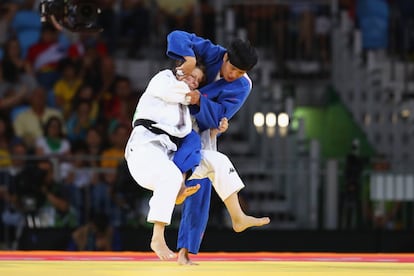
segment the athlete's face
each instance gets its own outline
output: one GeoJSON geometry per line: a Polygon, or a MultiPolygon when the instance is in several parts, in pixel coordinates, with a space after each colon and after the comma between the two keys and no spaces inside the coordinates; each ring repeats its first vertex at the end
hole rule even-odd
{"type": "Polygon", "coordinates": [[[197,89],[199,86],[200,82],[202,82],[204,75],[202,70],[196,67],[192,72],[191,74],[183,77],[182,76],[180,80],[184,81],[189,87],[192,90],[197,89]]]}
{"type": "Polygon", "coordinates": [[[223,64],[220,71],[221,75],[227,82],[231,82],[243,76],[246,72],[246,71],[239,69],[231,64],[228,58],[227,52],[223,58],[223,64]]]}

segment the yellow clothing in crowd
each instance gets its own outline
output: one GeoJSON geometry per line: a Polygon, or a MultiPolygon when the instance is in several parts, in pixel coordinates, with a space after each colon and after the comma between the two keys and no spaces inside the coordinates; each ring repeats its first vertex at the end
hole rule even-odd
{"type": "Polygon", "coordinates": [[[111,148],[104,151],[103,152],[101,156],[102,160],[101,161],[101,167],[108,168],[117,168],[119,163],[124,157],[124,150],[121,149],[111,148]]]}

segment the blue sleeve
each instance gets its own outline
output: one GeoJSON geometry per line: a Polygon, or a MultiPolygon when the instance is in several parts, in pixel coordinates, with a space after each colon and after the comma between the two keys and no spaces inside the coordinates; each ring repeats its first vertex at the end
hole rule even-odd
{"type": "Polygon", "coordinates": [[[207,63],[215,62],[222,51],[226,49],[218,45],[213,44],[210,40],[199,37],[194,34],[189,33],[184,31],[174,31],[169,33],[167,37],[167,54],[170,58],[177,59],[181,59],[185,56],[197,56],[202,58],[203,62],[205,62],[207,67],[207,63]]]}
{"type": "Polygon", "coordinates": [[[173,59],[178,60],[183,60],[183,56],[189,56],[196,57],[201,60],[207,69],[207,83],[213,82],[216,76],[220,69],[222,63],[223,57],[227,50],[219,45],[213,44],[210,40],[202,38],[190,33],[182,31],[174,31],[169,33],[167,37],[167,56],[173,59]]]}

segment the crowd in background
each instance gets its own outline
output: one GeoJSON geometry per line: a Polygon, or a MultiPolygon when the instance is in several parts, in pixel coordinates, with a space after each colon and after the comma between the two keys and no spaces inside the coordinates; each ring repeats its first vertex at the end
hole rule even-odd
{"type": "MultiPolygon", "coordinates": [[[[146,199],[148,192],[137,185],[131,177],[124,161],[124,148],[132,128],[131,123],[133,113],[142,92],[133,87],[130,77],[117,72],[115,60],[117,56],[133,59],[144,59],[143,45],[148,48],[162,40],[158,34],[154,43],[154,34],[163,33],[163,44],[167,32],[178,28],[193,32],[197,21],[203,18],[209,22],[213,17],[193,17],[195,1],[158,1],[155,15],[153,1],[137,0],[108,0],[98,1],[101,12],[97,21],[104,31],[97,33],[73,33],[55,28],[50,22],[41,22],[38,0],[9,0],[0,2],[0,229],[1,241],[17,240],[23,228],[61,227],[75,229],[73,246],[79,249],[110,248],[108,244],[101,246],[87,244],[90,231],[95,236],[102,235],[103,241],[112,227],[119,227],[145,225],[146,199]]],[[[207,1],[200,1],[198,8],[205,14],[212,14],[207,1]]],[[[212,24],[208,23],[205,29],[211,33],[212,24]]]]}

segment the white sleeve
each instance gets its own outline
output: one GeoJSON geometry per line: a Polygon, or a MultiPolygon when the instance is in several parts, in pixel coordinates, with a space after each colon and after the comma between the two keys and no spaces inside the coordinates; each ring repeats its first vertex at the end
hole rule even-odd
{"type": "Polygon", "coordinates": [[[188,103],[185,98],[187,93],[191,91],[188,86],[184,81],[178,81],[170,70],[164,70],[157,74],[150,82],[147,88],[147,92],[155,97],[161,98],[164,101],[171,103],[179,103],[183,104],[188,105],[188,103]]]}

